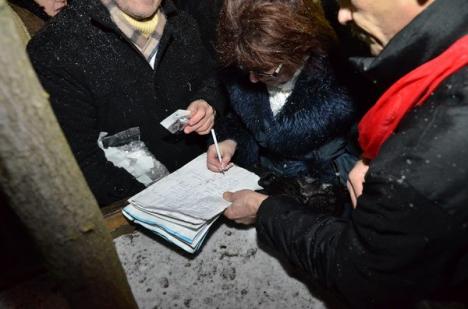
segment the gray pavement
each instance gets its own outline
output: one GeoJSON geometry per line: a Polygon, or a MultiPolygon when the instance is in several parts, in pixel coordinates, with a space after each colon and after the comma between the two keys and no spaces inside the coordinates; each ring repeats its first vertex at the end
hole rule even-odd
{"type": "Polygon", "coordinates": [[[151,234],[144,234],[138,231],[132,234],[119,237],[115,241],[116,246],[133,292],[140,308],[311,308],[318,309],[325,308],[324,304],[312,295],[303,283],[291,277],[276,259],[258,247],[255,229],[238,229],[223,223],[213,227],[215,230],[206,241],[198,255],[192,256],[176,249],[151,234]]]}
{"type": "MultiPolygon", "coordinates": [[[[166,308],[283,308],[291,309],[302,308],[322,309],[326,306],[311,294],[306,286],[300,281],[290,276],[276,259],[257,246],[255,228],[243,229],[226,225],[222,221],[212,227],[212,232],[197,256],[187,254],[155,236],[138,230],[131,234],[121,236],[114,240],[119,255],[139,307],[143,309],[166,308]]],[[[0,308],[67,308],[66,302],[61,296],[56,285],[44,275],[0,293],[0,308]]]]}

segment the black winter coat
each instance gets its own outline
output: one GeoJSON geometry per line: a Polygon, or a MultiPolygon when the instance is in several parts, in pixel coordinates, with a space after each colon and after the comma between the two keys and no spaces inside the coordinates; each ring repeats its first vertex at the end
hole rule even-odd
{"type": "Polygon", "coordinates": [[[205,138],[195,135],[172,135],[158,123],[177,109],[185,109],[195,99],[204,99],[219,112],[223,112],[224,98],[214,74],[214,66],[201,42],[196,22],[183,12],[178,12],[170,1],[163,1],[163,9],[167,17],[167,23],[161,39],[154,70],[136,48],[126,38],[113,23],[107,10],[98,0],[75,1],[29,43],[28,51],[34,67],[45,89],[50,95],[51,104],[85,177],[99,204],[104,205],[132,195],[145,187],[123,169],[117,168],[107,161],[103,152],[96,146],[99,132],[107,132],[111,135],[135,127],[140,127],[143,141],[156,158],[172,172],[206,150],[205,138]]]}
{"type": "Polygon", "coordinates": [[[347,92],[340,84],[328,57],[311,55],[298,77],[292,92],[282,109],[274,116],[270,106],[269,96],[266,86],[262,83],[252,83],[245,74],[233,74],[225,78],[234,114],[217,124],[222,139],[234,139],[238,144],[234,160],[241,165],[248,166],[258,164],[276,174],[291,177],[305,175],[312,176],[323,182],[331,183],[346,182],[348,172],[357,160],[356,153],[348,140],[355,118],[355,107],[347,92]],[[338,173],[341,177],[337,178],[338,173]]]}
{"type": "MultiPolygon", "coordinates": [[[[260,207],[257,219],[257,229],[260,240],[284,254],[293,264],[303,269],[312,280],[340,294],[350,304],[357,308],[376,307],[402,308],[402,305],[424,298],[436,298],[468,302],[468,278],[468,68],[465,67],[445,80],[425,103],[407,114],[393,135],[386,141],[376,159],[372,161],[365,179],[364,190],[350,219],[336,218],[327,214],[318,215],[285,196],[270,197],[260,207]]],[[[436,1],[399,33],[367,69],[379,83],[385,83],[389,86],[405,74],[438,55],[468,31],[468,2],[464,0],[436,1]]]]}
{"type": "Polygon", "coordinates": [[[200,30],[201,38],[207,50],[209,51],[213,58],[217,58],[216,47],[215,49],[216,41],[216,30],[221,9],[224,1],[222,0],[174,0],[174,2],[178,8],[187,12],[196,20],[200,30]]]}

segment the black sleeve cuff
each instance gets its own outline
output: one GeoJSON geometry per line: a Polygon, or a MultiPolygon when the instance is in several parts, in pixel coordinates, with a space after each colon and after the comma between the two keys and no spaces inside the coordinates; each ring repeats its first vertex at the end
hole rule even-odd
{"type": "Polygon", "coordinates": [[[271,196],[262,202],[257,213],[256,227],[259,234],[265,232],[265,228],[274,218],[292,210],[302,208],[304,207],[293,198],[289,196],[285,195],[279,195],[277,196],[271,196]]]}

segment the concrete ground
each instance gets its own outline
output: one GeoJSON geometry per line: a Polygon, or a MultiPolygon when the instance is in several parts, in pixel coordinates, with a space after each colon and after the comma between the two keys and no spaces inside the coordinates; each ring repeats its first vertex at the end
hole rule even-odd
{"type": "Polygon", "coordinates": [[[213,227],[215,231],[210,235],[200,253],[194,257],[176,250],[154,236],[137,232],[117,238],[115,243],[137,302],[140,308],[270,308],[312,308],[317,309],[325,308],[324,304],[312,295],[304,284],[289,276],[277,260],[258,247],[255,229],[240,229],[228,226],[223,223],[213,227]]]}
{"type": "MultiPolygon", "coordinates": [[[[321,309],[326,307],[323,303],[313,296],[304,284],[289,275],[276,259],[257,246],[255,229],[239,229],[220,221],[217,225],[212,227],[212,232],[198,255],[194,256],[185,253],[173,247],[157,237],[140,231],[118,237],[114,242],[137,302],[140,308],[286,308],[290,309],[301,308],[321,309]]],[[[43,276],[0,294],[0,308],[65,308],[66,304],[57,291],[57,287],[43,276]]]]}

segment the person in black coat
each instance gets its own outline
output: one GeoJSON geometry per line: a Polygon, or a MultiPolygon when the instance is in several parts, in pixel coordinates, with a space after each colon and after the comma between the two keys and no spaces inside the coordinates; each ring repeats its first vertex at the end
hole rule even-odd
{"type": "MultiPolygon", "coordinates": [[[[220,148],[224,166],[228,166],[232,158],[237,163],[244,166],[258,165],[276,175],[288,177],[307,176],[317,179],[320,183],[345,184],[348,173],[357,159],[348,140],[354,120],[355,107],[346,90],[341,84],[333,66],[333,57],[329,54],[335,39],[332,30],[325,20],[318,5],[304,1],[249,1],[227,0],[220,17],[218,50],[224,66],[238,66],[241,70],[230,70],[225,79],[234,113],[217,123],[217,131],[221,141],[220,148]]],[[[219,171],[221,167],[213,145],[208,150],[208,168],[213,171],[219,171]]]]}
{"type": "Polygon", "coordinates": [[[256,223],[259,240],[282,254],[317,284],[334,292],[344,301],[355,308],[399,308],[414,307],[415,302],[425,299],[468,303],[468,191],[466,187],[468,180],[468,82],[468,2],[464,0],[413,1],[396,3],[383,0],[353,0],[342,2],[338,17],[341,23],[353,23],[359,27],[361,37],[365,37],[375,57],[362,69],[380,87],[388,88],[384,94],[359,123],[359,138],[365,160],[360,161],[349,177],[356,208],[349,219],[337,218],[327,213],[316,213],[286,196],[267,196],[246,190],[224,195],[233,204],[224,212],[227,217],[242,223],[256,223]]]}
{"type": "Polygon", "coordinates": [[[131,196],[145,187],[126,170],[115,166],[107,160],[103,151],[98,146],[99,133],[106,132],[111,136],[137,127],[140,134],[140,138],[154,158],[164,165],[170,173],[202,153],[206,146],[205,136],[213,124],[215,112],[223,113],[225,100],[214,72],[214,64],[202,44],[196,23],[192,18],[176,9],[170,0],[141,2],[87,0],[83,1],[74,1],[28,44],[28,50],[32,63],[43,86],[50,95],[51,104],[86,179],[101,206],[131,196]],[[191,118],[183,134],[172,134],[158,123],[178,109],[190,109],[191,118]]]}
{"type": "Polygon", "coordinates": [[[178,8],[185,11],[189,14],[196,20],[199,27],[202,41],[205,45],[206,48],[210,53],[213,58],[217,58],[216,47],[216,30],[219,18],[219,14],[223,4],[224,0],[173,0],[178,8]]]}

